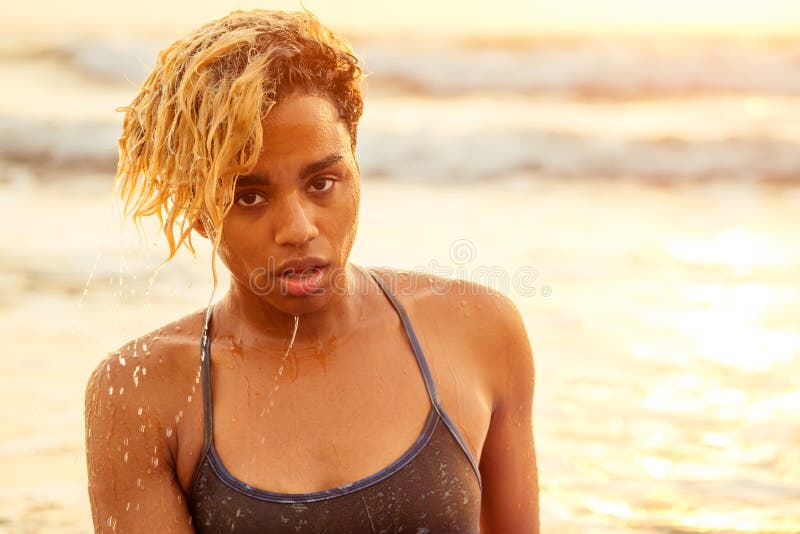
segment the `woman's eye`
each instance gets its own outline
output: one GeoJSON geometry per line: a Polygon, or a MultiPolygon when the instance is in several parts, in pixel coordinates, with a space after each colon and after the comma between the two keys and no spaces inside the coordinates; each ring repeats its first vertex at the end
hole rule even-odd
{"type": "Polygon", "coordinates": [[[237,200],[238,205],[247,207],[252,206],[259,204],[265,200],[263,196],[255,192],[248,192],[250,193],[245,193],[239,196],[237,200]]]}
{"type": "Polygon", "coordinates": [[[311,186],[312,191],[317,193],[326,192],[332,188],[335,180],[328,178],[321,178],[313,182],[311,186]]]}

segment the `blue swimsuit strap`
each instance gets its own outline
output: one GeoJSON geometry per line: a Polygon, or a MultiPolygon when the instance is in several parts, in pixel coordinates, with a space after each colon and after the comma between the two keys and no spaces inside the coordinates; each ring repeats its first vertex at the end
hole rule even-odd
{"type": "Polygon", "coordinates": [[[404,308],[391,290],[384,282],[380,276],[370,269],[366,269],[376,281],[399,315],[405,331],[411,345],[420,370],[423,376],[430,399],[435,410],[463,450],[473,469],[482,490],[482,484],[480,472],[477,463],[451,418],[449,416],[440,401],[433,377],[421,347],[410,320],[404,308]]]}
{"type": "Polygon", "coordinates": [[[210,322],[212,314],[213,305],[209,305],[206,312],[205,322],[201,337],[201,374],[203,395],[204,415],[204,447],[200,458],[204,458],[212,444],[213,438],[213,418],[211,397],[210,352],[210,322]]]}

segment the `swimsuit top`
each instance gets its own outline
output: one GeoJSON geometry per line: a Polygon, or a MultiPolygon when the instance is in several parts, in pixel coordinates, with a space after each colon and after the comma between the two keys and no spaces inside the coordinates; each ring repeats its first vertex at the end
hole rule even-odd
{"type": "Polygon", "coordinates": [[[201,365],[204,411],[204,446],[188,499],[195,531],[200,534],[228,532],[245,533],[383,533],[406,532],[420,534],[432,532],[479,532],[481,497],[481,482],[478,467],[464,440],[440,402],[431,373],[405,310],[379,276],[369,271],[398,313],[414,353],[432,405],[421,434],[409,449],[385,468],[367,477],[346,485],[311,493],[293,494],[277,493],[253,487],[235,478],[224,466],[214,446],[211,398],[209,324],[212,310],[209,306],[201,342],[201,365]]]}

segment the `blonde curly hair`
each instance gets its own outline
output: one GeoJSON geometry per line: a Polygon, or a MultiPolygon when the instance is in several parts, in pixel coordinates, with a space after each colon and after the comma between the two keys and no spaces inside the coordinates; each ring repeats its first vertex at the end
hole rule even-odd
{"type": "Polygon", "coordinates": [[[358,124],[363,110],[361,83],[365,75],[348,41],[323,25],[312,12],[254,11],[238,11],[205,25],[174,43],[159,54],[157,64],[129,106],[117,109],[125,113],[122,135],[119,140],[119,160],[114,189],[124,203],[124,214],[130,216],[140,230],[142,217],[157,215],[170,252],[159,268],[172,259],[182,245],[195,254],[191,239],[192,228],[200,221],[213,241],[212,270],[215,288],[217,284],[216,255],[222,234],[223,220],[231,207],[236,178],[251,171],[256,164],[263,142],[262,121],[280,99],[299,90],[329,98],[346,124],[355,151],[358,124]]]}

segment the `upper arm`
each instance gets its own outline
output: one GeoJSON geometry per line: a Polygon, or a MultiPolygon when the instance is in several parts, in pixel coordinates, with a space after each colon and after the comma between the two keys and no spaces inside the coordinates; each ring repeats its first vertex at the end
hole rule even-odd
{"type": "Polygon", "coordinates": [[[186,500],[175,476],[174,462],[165,440],[166,428],[161,423],[157,398],[153,398],[151,388],[144,387],[132,378],[136,370],[135,360],[122,358],[115,354],[110,356],[99,365],[89,379],[86,392],[86,445],[90,503],[96,532],[148,533],[152,532],[193,533],[186,500]]]}
{"type": "Polygon", "coordinates": [[[506,296],[495,296],[497,307],[496,326],[492,335],[494,349],[490,357],[496,370],[497,391],[490,425],[480,460],[480,468],[483,484],[481,519],[482,532],[491,532],[539,533],[538,482],[532,416],[534,384],[534,367],[532,351],[526,330],[520,314],[512,302],[506,296]]]}

